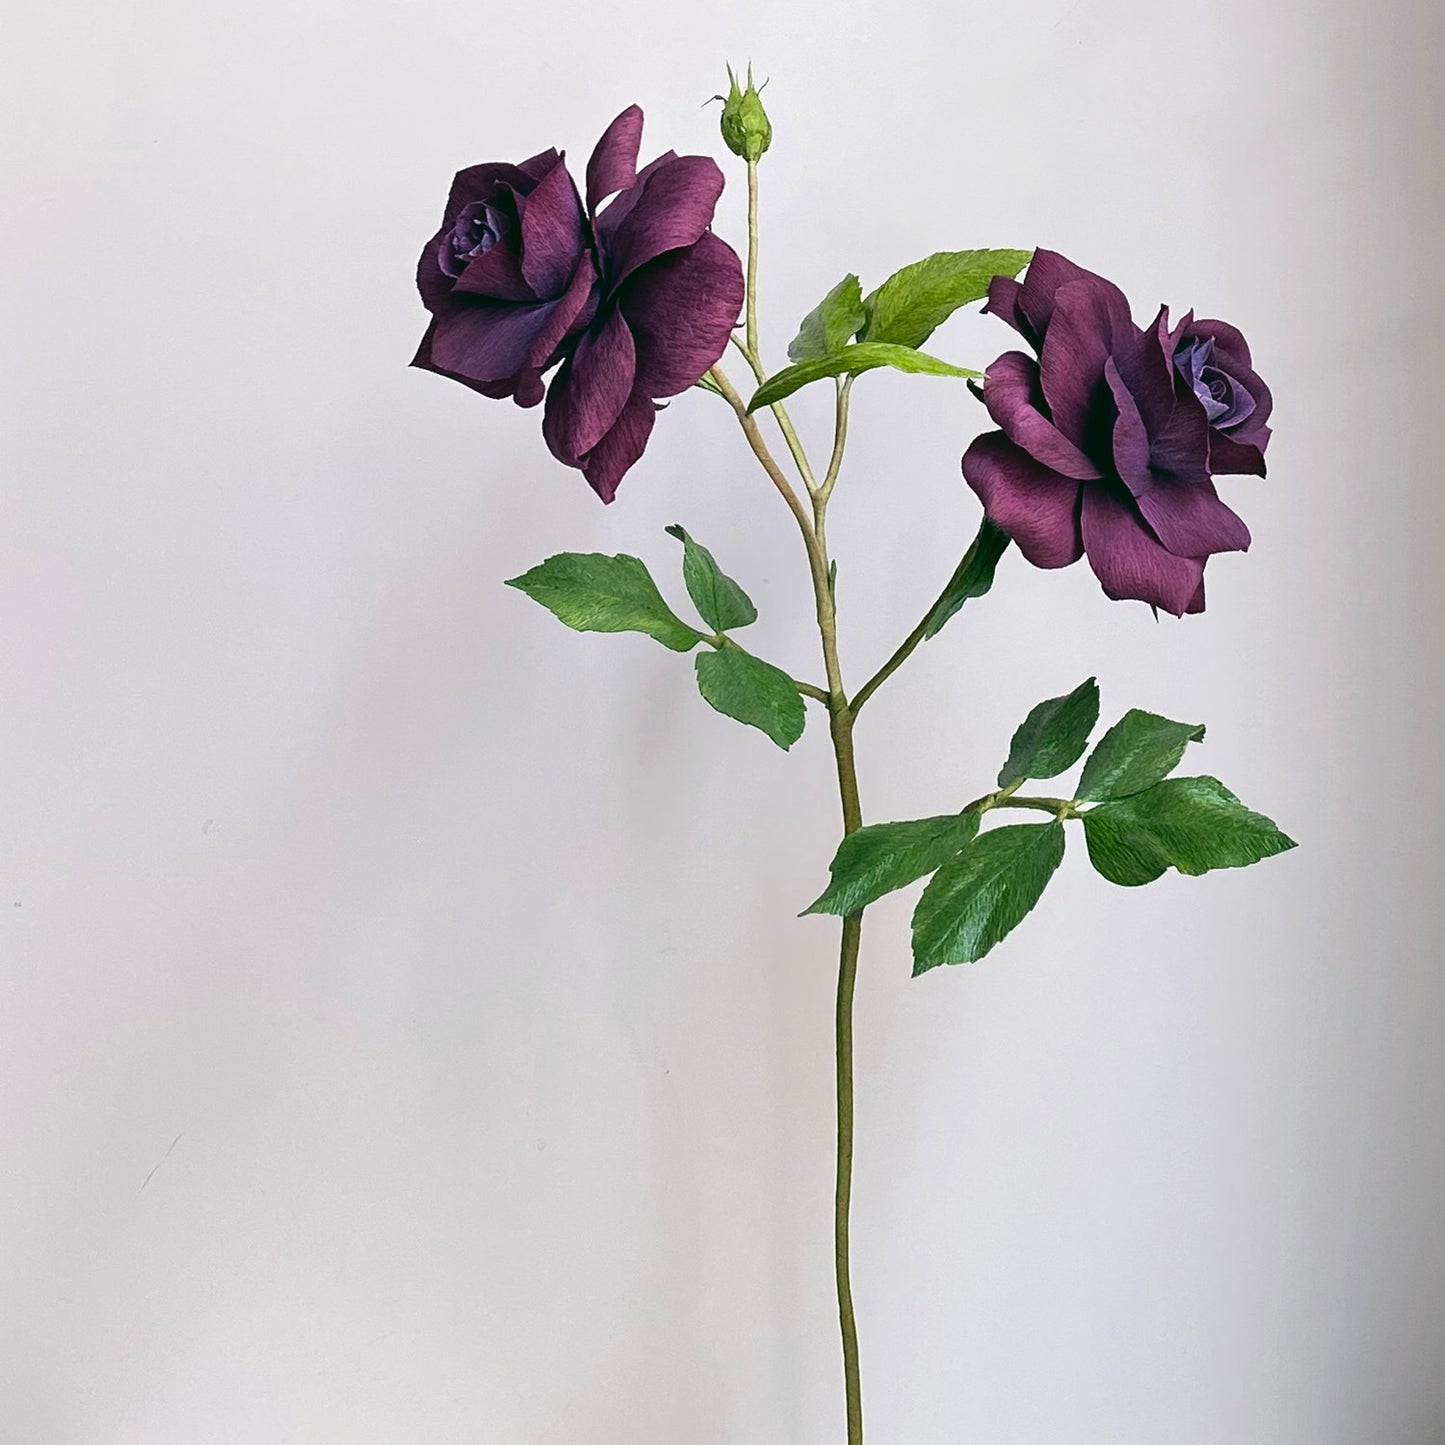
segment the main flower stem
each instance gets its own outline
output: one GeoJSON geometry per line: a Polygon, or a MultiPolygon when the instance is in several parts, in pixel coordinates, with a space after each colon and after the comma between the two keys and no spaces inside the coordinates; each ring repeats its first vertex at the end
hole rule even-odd
{"type": "MultiPolygon", "coordinates": [[[[784,407],[772,408],[811,504],[812,514],[779,468],[744,400],[719,367],[713,366],[709,376],[735,412],[752,451],[796,518],[807,552],[826,675],[826,695],[845,837],[863,826],[853,742],[854,713],[844,685],[838,651],[836,597],[826,537],[826,512],[841,466],[847,430],[849,385],[846,381],[838,388],[833,451],[820,485],[784,407]]],[[[858,1340],[850,1271],[850,1219],[854,1130],[853,1008],[862,924],[862,910],[843,919],[835,1005],[836,1149],[834,1217],[835,1279],[844,1368],[847,1445],[864,1445],[858,1340]]],[[[757,316],[758,178],[755,161],[748,166],[748,240],[745,339],[732,338],[760,383],[766,374],[759,352],[757,316]]]]}
{"type": "MultiPolygon", "coordinates": [[[[841,446],[836,443],[826,488],[810,489],[811,514],[778,465],[746,404],[724,372],[714,365],[709,376],[735,412],[751,449],[798,522],[807,553],[826,675],[826,696],[845,836],[863,826],[853,742],[854,715],[847,698],[838,653],[836,607],[826,540],[826,514],[831,488],[841,462],[841,446]]],[[[847,1445],[863,1445],[859,1350],[850,1274],[850,1213],[854,1138],[853,1007],[862,923],[862,911],[843,919],[835,1005],[836,1153],[834,1217],[835,1277],[845,1381],[847,1445]]],[[[845,392],[839,398],[838,425],[846,427],[847,399],[845,392]]]]}

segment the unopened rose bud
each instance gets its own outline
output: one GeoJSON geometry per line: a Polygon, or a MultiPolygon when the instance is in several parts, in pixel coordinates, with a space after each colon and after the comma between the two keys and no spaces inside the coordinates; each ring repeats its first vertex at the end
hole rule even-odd
{"type": "Polygon", "coordinates": [[[736,76],[728,66],[730,88],[727,97],[716,97],[724,101],[720,125],[722,136],[730,151],[750,162],[756,162],[769,147],[772,139],[772,128],[749,68],[746,89],[740,89],[736,76]]]}

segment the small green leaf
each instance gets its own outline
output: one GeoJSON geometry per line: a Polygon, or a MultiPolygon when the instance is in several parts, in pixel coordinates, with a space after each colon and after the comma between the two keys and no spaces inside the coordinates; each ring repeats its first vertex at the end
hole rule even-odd
{"type": "Polygon", "coordinates": [[[950,364],[909,347],[878,342],[864,342],[847,346],[826,355],[814,357],[778,372],[761,385],[746,408],[750,413],[784,399],[803,386],[825,378],[860,374],[886,365],[905,372],[955,377],[978,377],[981,373],[950,364]]]}
{"type": "Polygon", "coordinates": [[[760,729],[786,751],[803,733],[806,719],[804,701],[788,674],[735,646],[728,646],[716,651],[700,653],[696,659],[697,682],[702,696],[716,710],[737,721],[760,729]]]}
{"type": "Polygon", "coordinates": [[[1066,696],[1046,700],[1033,708],[1013,736],[1008,759],[998,776],[999,787],[1007,787],[1024,779],[1047,779],[1062,773],[1083,754],[1099,713],[1099,696],[1096,680],[1091,677],[1066,696]]]}
{"type": "Polygon", "coordinates": [[[992,587],[998,563],[1012,540],[985,515],[977,534],[929,617],[925,632],[925,640],[934,637],[967,600],[984,596],[992,587]]]}
{"type": "Polygon", "coordinates": [[[958,309],[987,295],[990,282],[996,275],[1016,276],[1031,259],[1031,250],[985,249],[937,253],[898,271],[862,302],[868,318],[859,338],[865,342],[890,342],[910,347],[920,347],[938,326],[958,309]]]}
{"type": "Polygon", "coordinates": [[[830,865],[831,881],[824,893],[803,912],[842,915],[860,910],[883,896],[935,871],[976,836],[979,825],[979,813],[971,812],[863,827],[844,839],[830,865]]]}
{"type": "Polygon", "coordinates": [[[798,333],[787,349],[788,359],[798,362],[836,352],[846,346],[866,320],[861,299],[861,289],[858,276],[850,274],[835,286],[802,322],[798,333]]]}
{"type": "Polygon", "coordinates": [[[1122,798],[1148,789],[1168,775],[1179,763],[1189,742],[1203,741],[1205,726],[1175,722],[1149,712],[1132,709],[1103,735],[1085,763],[1075,798],[1080,801],[1103,801],[1122,798]]]}
{"type": "Polygon", "coordinates": [[[674,651],[687,652],[703,640],[703,635],[677,617],[662,598],[644,563],[634,556],[564,553],[555,555],[520,576],[506,581],[506,585],[518,588],[575,630],[607,632],[635,631],[645,633],[674,651]]]}
{"type": "Polygon", "coordinates": [[[683,575],[687,591],[702,618],[716,631],[723,632],[751,624],[757,617],[756,608],[744,590],[732,579],[722,572],[709,550],[699,544],[678,524],[664,530],[684,544],[683,575]]]}
{"type": "Polygon", "coordinates": [[[1057,820],[1049,823],[1008,825],[980,835],[949,862],[943,864],[923,892],[913,916],[914,977],[938,965],[979,961],[1033,909],[1065,853],[1064,826],[1057,820]]]}
{"type": "Polygon", "coordinates": [[[1155,880],[1169,867],[1194,876],[1214,869],[1246,866],[1297,846],[1269,819],[1248,809],[1213,777],[1169,778],[1146,790],[1120,800],[1101,803],[1082,814],[1091,863],[1106,879],[1122,886],[1137,886],[1155,880]]]}

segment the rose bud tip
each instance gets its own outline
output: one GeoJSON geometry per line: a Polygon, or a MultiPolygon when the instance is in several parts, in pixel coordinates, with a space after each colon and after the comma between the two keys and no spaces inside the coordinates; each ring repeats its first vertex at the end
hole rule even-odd
{"type": "Polygon", "coordinates": [[[761,101],[759,90],[755,85],[749,63],[746,88],[740,88],[736,75],[728,65],[729,89],[727,96],[714,97],[724,102],[720,121],[721,134],[729,151],[753,164],[771,147],[772,127],[761,101]]]}

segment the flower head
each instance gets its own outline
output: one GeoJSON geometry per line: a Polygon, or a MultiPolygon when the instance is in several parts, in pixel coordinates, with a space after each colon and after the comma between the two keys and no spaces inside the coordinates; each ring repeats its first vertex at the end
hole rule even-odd
{"type": "Polygon", "coordinates": [[[432,319],[412,364],[455,378],[485,395],[532,406],[548,397],[542,430],[557,459],[580,469],[603,501],[611,501],[622,476],[640,456],[651,432],[657,401],[692,387],[722,354],[743,302],[742,268],[734,251],[709,231],[723,176],[711,159],[666,153],[639,172],[636,165],[644,116],[635,105],[614,119],[587,163],[585,207],[561,154],[551,149],[518,165],[484,164],[457,173],[439,230],[423,249],[417,272],[418,288],[432,319]],[[549,386],[542,377],[555,366],[549,386]]]}
{"type": "Polygon", "coordinates": [[[1063,567],[1085,554],[1109,597],[1143,600],[1177,615],[1204,610],[1203,566],[1214,552],[1246,549],[1251,539],[1243,521],[1217,496],[1212,472],[1264,472],[1263,453],[1269,437],[1270,393],[1252,369],[1248,348],[1235,328],[1189,315],[1171,330],[1166,307],[1146,329],[1134,324],[1127,301],[1116,286],[1053,252],[1038,250],[1022,283],[1000,276],[992,282],[987,307],[1020,332],[1035,354],[1006,352],[985,372],[984,401],[999,430],[977,438],[963,457],[963,473],[993,521],[1012,537],[1028,560],[1043,568],[1063,567]]]}
{"type": "Polygon", "coordinates": [[[743,304],[744,286],[739,257],[709,229],[723,185],[722,173],[712,159],[666,152],[639,171],[636,166],[643,122],[642,112],[634,106],[620,114],[600,140],[587,166],[587,211],[599,270],[595,310],[550,385],[543,428],[548,445],[558,459],[579,469],[605,503],[612,500],[620,479],[641,454],[653,427],[657,400],[680,394],[696,383],[722,355],[743,304]]]}

